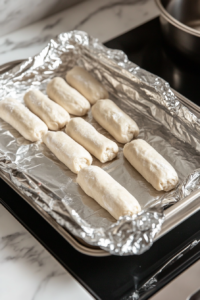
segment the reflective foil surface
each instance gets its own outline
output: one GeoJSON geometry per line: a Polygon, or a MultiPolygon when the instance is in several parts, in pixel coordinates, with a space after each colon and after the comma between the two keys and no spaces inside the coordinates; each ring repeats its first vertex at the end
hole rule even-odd
{"type": "MultiPolygon", "coordinates": [[[[6,178],[14,189],[19,192],[35,206],[39,207],[41,214],[47,214],[61,226],[91,245],[98,246],[112,254],[119,255],[141,254],[151,246],[156,235],[160,230],[164,219],[163,210],[165,206],[172,204],[182,199],[200,186],[200,171],[196,170],[200,164],[200,120],[187,108],[180,103],[166,82],[160,78],[140,68],[128,60],[127,56],[121,51],[108,49],[85,32],[77,31],[61,34],[55,39],[50,41],[46,48],[38,55],[27,60],[10,71],[0,76],[0,99],[7,97],[12,97],[23,103],[23,95],[29,89],[39,89],[46,94],[46,85],[53,77],[58,76],[65,78],[66,72],[76,65],[82,66],[89,71],[100,81],[104,84],[109,93],[111,99],[125,112],[136,121],[140,129],[139,138],[145,139],[149,143],[171,163],[178,173],[180,181],[179,188],[169,193],[156,191],[129,163],[123,156],[123,145],[118,143],[120,150],[117,158],[110,162],[102,164],[94,157],[93,164],[101,167],[129,191],[139,202],[143,211],[137,216],[129,217],[124,216],[117,221],[94,201],[83,192],[76,182],[76,176],[53,155],[42,142],[31,143],[26,140],[15,130],[10,126],[0,119],[0,170],[2,178],[6,178]]],[[[89,122],[101,133],[114,140],[102,127],[96,123],[90,112],[83,118],[89,122]]]]}

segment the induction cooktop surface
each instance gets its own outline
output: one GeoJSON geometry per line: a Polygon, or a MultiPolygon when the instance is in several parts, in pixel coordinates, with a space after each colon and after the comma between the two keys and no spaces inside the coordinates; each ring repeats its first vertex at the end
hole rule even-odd
{"type": "Polygon", "coordinates": [[[123,51],[127,54],[128,58],[142,68],[165,79],[169,83],[171,87],[198,105],[200,105],[200,66],[187,59],[170,47],[167,44],[162,37],[159,21],[159,18],[156,18],[151,21],[124,34],[106,43],[106,46],[112,48],[119,49],[123,51]]]}

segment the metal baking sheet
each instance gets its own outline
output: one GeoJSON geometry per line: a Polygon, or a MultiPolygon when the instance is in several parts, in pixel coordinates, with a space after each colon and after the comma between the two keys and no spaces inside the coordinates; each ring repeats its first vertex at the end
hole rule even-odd
{"type": "MultiPolygon", "coordinates": [[[[74,31],[68,33],[60,34],[56,39],[52,40],[40,54],[27,60],[20,65],[0,76],[0,99],[10,96],[16,98],[19,102],[23,102],[23,95],[28,89],[37,88],[45,92],[47,83],[55,76],[60,76],[64,78],[67,71],[77,64],[83,66],[104,84],[109,92],[110,98],[138,123],[140,130],[139,137],[145,139],[173,165],[178,173],[180,180],[180,186],[170,193],[156,192],[142,177],[123,157],[121,144],[119,144],[120,150],[118,157],[110,163],[102,164],[94,158],[94,164],[100,166],[112,176],[137,198],[143,209],[142,213],[131,218],[125,216],[116,221],[92,199],[85,195],[76,182],[76,175],[56,159],[43,143],[30,143],[20,136],[18,132],[1,120],[0,125],[0,168],[2,175],[6,177],[12,186],[32,202],[32,204],[40,208],[41,213],[47,214],[61,226],[91,245],[98,246],[111,253],[119,255],[140,254],[150,247],[155,237],[159,233],[164,219],[163,208],[180,200],[195,190],[199,188],[199,171],[194,171],[198,168],[200,160],[199,151],[200,122],[196,115],[180,103],[166,82],[131,63],[123,52],[107,48],[84,32],[74,31]]],[[[90,113],[84,118],[89,122],[100,132],[113,139],[110,135],[97,124],[90,113]]]]}

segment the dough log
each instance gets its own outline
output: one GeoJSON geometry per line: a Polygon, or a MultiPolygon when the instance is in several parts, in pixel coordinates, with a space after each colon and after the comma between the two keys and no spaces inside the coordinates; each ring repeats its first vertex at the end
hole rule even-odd
{"type": "Polygon", "coordinates": [[[117,220],[120,216],[137,214],[141,209],[141,208],[137,200],[123,187],[116,181],[106,172],[102,169],[96,166],[91,166],[81,170],[78,174],[77,181],[86,194],[95,200],[105,209],[117,220]]]}
{"type": "Polygon", "coordinates": [[[48,83],[47,88],[47,93],[50,98],[65,109],[68,113],[79,116],[83,116],[84,115],[88,112],[90,108],[90,104],[88,100],[84,97],[77,91],[73,88],[68,85],[63,78],[57,77],[56,77],[48,83]]]}
{"type": "Polygon", "coordinates": [[[29,90],[24,96],[24,101],[27,107],[35,114],[46,123],[47,127],[51,130],[57,131],[58,130],[62,128],[69,122],[70,118],[68,112],[59,105],[51,100],[39,90],[29,90]]]}
{"type": "Polygon", "coordinates": [[[122,143],[126,143],[130,141],[132,139],[137,137],[139,133],[139,129],[136,123],[125,113],[112,101],[108,99],[104,100],[98,100],[94,106],[92,108],[92,114],[95,120],[114,137],[118,142],[122,143]]]}
{"type": "Polygon", "coordinates": [[[78,66],[75,66],[75,67],[68,72],[67,71],[66,79],[69,84],[74,88],[77,90],[92,104],[96,103],[96,101],[100,99],[104,99],[108,98],[108,93],[102,84],[98,81],[87,71],[83,68],[78,66]]]}
{"type": "Polygon", "coordinates": [[[54,154],[58,159],[62,162],[73,172],[77,174],[81,169],[91,165],[92,161],[92,158],[89,152],[63,132],[50,132],[50,131],[43,137],[43,141],[46,145],[54,154]]]}
{"type": "Polygon", "coordinates": [[[22,104],[20,103],[16,100],[12,98],[8,98],[1,101],[0,102],[0,117],[5,121],[8,123],[18,131],[24,138],[33,142],[40,140],[44,134],[48,131],[48,129],[45,123],[36,116],[22,104]]]}
{"type": "Polygon", "coordinates": [[[177,184],[179,179],[177,174],[174,168],[151,146],[145,141],[141,139],[137,139],[125,145],[123,151],[124,155],[134,168],[158,191],[169,191],[174,188],[177,184]]]}
{"type": "Polygon", "coordinates": [[[104,163],[113,159],[117,154],[119,149],[118,148],[117,144],[104,136],[97,131],[93,126],[81,118],[74,118],[72,119],[71,119],[66,128],[66,133],[85,148],[98,159],[103,163],[104,163]]]}

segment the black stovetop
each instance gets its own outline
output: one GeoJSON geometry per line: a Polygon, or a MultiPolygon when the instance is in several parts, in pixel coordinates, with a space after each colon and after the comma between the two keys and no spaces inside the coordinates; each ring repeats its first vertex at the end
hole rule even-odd
{"type": "MultiPolygon", "coordinates": [[[[77,251],[67,242],[31,207],[2,180],[0,180],[1,202],[45,247],[64,267],[88,289],[95,298],[105,300],[125,299],[137,289],[152,275],[172,257],[192,241],[200,238],[200,227],[199,222],[200,216],[200,212],[198,212],[154,243],[154,245],[146,252],[139,256],[135,256],[119,257],[115,256],[103,257],[92,257],[82,254],[77,251]]],[[[169,82],[172,87],[185,96],[197,104],[200,104],[200,74],[197,67],[169,49],[162,40],[158,18],[157,18],[141,26],[106,43],[107,47],[123,50],[131,60],[143,68],[162,77],[169,82]]],[[[153,289],[145,292],[140,299],[146,299],[162,287],[199,258],[200,246],[196,246],[190,251],[158,276],[158,281],[153,289]]]]}
{"type": "Polygon", "coordinates": [[[169,47],[162,38],[159,21],[159,17],[151,21],[112,40],[106,43],[106,46],[112,48],[119,49],[125,52],[130,60],[137,64],[142,68],[147,70],[152,73],[157,75],[169,82],[171,87],[198,105],[200,105],[200,66],[193,63],[169,47]]]}

